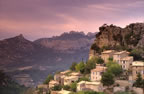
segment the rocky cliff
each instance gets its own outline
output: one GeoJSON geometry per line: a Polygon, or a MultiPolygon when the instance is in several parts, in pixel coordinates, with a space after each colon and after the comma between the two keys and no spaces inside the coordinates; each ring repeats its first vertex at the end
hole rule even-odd
{"type": "Polygon", "coordinates": [[[96,33],[96,38],[92,46],[91,45],[91,50],[95,50],[96,52],[97,53],[106,49],[124,50],[126,50],[133,51],[134,49],[137,50],[141,50],[140,56],[141,54],[142,58],[144,53],[143,51],[144,45],[144,23],[133,23],[129,25],[128,25],[124,28],[119,27],[114,25],[107,25],[105,24],[99,28],[99,32],[100,31],[97,35],[96,33]]]}

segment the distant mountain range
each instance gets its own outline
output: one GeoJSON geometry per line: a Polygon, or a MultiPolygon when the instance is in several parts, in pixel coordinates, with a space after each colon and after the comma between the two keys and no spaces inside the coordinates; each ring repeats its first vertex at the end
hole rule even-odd
{"type": "Polygon", "coordinates": [[[86,35],[82,32],[78,32],[72,31],[68,33],[64,33],[60,36],[56,36],[51,38],[42,38],[35,41],[34,42],[43,46],[47,48],[51,48],[59,52],[67,53],[69,52],[73,53],[78,50],[85,50],[89,49],[90,45],[91,45],[95,38],[95,34],[97,33],[89,33],[86,35]]]}
{"type": "MultiPolygon", "coordinates": [[[[28,74],[29,76],[33,81],[32,83],[37,84],[39,80],[40,81],[41,81],[50,73],[52,73],[58,70],[63,70],[68,68],[72,62],[78,62],[82,60],[87,60],[90,47],[93,42],[95,38],[96,33],[88,33],[87,35],[82,32],[78,32],[72,31],[68,33],[63,33],[62,35],[53,37],[51,38],[43,38],[33,41],[33,42],[26,39],[24,37],[22,34],[12,38],[6,39],[0,41],[0,68],[4,70],[12,76],[14,77],[17,76],[17,77],[22,74],[28,74]]],[[[24,81],[20,81],[20,83],[22,82],[24,81]]]]}

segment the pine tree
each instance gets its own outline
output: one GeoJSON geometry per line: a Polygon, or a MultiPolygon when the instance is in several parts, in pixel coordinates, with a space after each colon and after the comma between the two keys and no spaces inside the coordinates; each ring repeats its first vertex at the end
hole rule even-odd
{"type": "Polygon", "coordinates": [[[143,81],[140,73],[138,73],[137,76],[137,78],[134,84],[135,87],[142,87],[143,81]]]}

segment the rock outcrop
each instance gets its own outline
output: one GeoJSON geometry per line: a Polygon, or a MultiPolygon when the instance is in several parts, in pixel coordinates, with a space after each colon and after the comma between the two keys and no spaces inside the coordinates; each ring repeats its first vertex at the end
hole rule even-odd
{"type": "Polygon", "coordinates": [[[143,49],[144,47],[144,23],[133,23],[129,25],[128,25],[124,28],[123,28],[117,26],[111,25],[107,25],[105,24],[99,28],[100,31],[97,35],[96,33],[96,38],[92,46],[91,45],[91,50],[93,50],[97,52],[97,54],[100,50],[101,51],[105,49],[117,49],[119,48],[128,50],[137,49],[135,48],[143,49]]]}

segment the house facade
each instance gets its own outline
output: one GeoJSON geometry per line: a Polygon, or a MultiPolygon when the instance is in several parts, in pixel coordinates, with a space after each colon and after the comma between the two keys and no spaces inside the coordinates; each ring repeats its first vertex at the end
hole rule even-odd
{"type": "Polygon", "coordinates": [[[53,80],[52,79],[49,83],[49,88],[55,87],[54,86],[59,84],[57,81],[53,80]]]}
{"type": "Polygon", "coordinates": [[[123,70],[129,70],[131,67],[131,65],[133,61],[133,57],[132,56],[128,56],[123,58],[122,58],[119,63],[121,66],[123,70]]]}
{"type": "Polygon", "coordinates": [[[65,77],[64,80],[64,85],[69,85],[74,82],[78,81],[79,77],[77,76],[67,76],[69,77],[65,77]]]}
{"type": "Polygon", "coordinates": [[[67,71],[64,71],[54,75],[54,80],[58,82],[60,83],[58,84],[64,85],[64,78],[67,76],[65,75],[71,71],[69,70],[65,70],[67,71]]]}
{"type": "Polygon", "coordinates": [[[144,80],[144,62],[140,61],[134,61],[132,64],[132,79],[135,80],[136,80],[137,76],[137,75],[139,72],[144,80]]]}
{"type": "Polygon", "coordinates": [[[113,58],[113,60],[117,62],[118,63],[120,63],[122,59],[129,56],[129,52],[125,51],[120,51],[122,52],[118,52],[114,53],[113,58]]]}
{"type": "Polygon", "coordinates": [[[101,58],[106,62],[104,63],[108,62],[109,57],[110,58],[114,58],[112,59],[119,64],[119,66],[120,64],[123,69],[124,70],[128,70],[130,68],[133,61],[133,57],[131,56],[129,56],[129,52],[125,51],[115,52],[117,51],[111,50],[107,50],[103,52],[102,51],[101,58]]]}
{"type": "Polygon", "coordinates": [[[103,87],[101,83],[99,82],[90,82],[86,81],[82,81],[78,83],[77,84],[77,91],[90,91],[91,90],[92,91],[103,92],[103,87]]]}
{"type": "Polygon", "coordinates": [[[96,66],[96,68],[91,70],[91,81],[100,81],[102,77],[102,74],[106,71],[106,67],[102,66],[96,66]]]}
{"type": "Polygon", "coordinates": [[[115,52],[114,50],[107,50],[101,53],[101,57],[104,61],[106,64],[108,62],[109,58],[113,58],[113,56],[115,52]]]}

